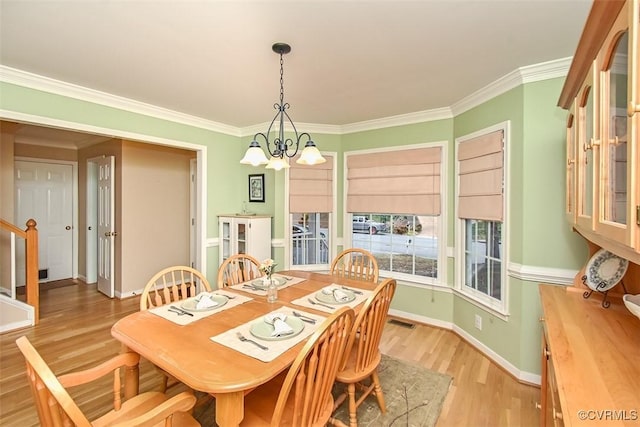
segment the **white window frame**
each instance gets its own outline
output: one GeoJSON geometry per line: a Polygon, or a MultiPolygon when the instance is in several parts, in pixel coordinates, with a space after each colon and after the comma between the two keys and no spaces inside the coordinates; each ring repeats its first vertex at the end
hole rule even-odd
{"type": "Polygon", "coordinates": [[[438,254],[437,258],[438,268],[438,273],[436,278],[427,277],[396,272],[380,271],[380,277],[392,277],[406,285],[422,287],[425,285],[441,287],[448,287],[447,282],[447,194],[446,190],[448,178],[448,141],[431,142],[387,147],[373,149],[348,151],[344,153],[343,174],[343,204],[344,208],[343,227],[343,234],[344,248],[353,248],[352,241],[353,232],[352,225],[352,213],[347,212],[346,208],[347,204],[348,184],[347,176],[348,172],[347,164],[349,155],[360,155],[365,154],[437,147],[441,147],[440,180],[441,211],[437,229],[438,243],[438,254]]]}
{"type": "Polygon", "coordinates": [[[289,169],[285,169],[284,185],[285,189],[285,194],[283,206],[284,208],[284,240],[283,244],[284,250],[285,268],[289,269],[293,268],[304,271],[328,271],[332,260],[336,253],[336,240],[337,234],[336,230],[337,206],[337,162],[338,152],[320,151],[322,155],[330,156],[333,162],[332,175],[332,204],[333,208],[329,215],[329,245],[328,264],[293,265],[292,234],[292,225],[293,227],[292,215],[289,209],[289,169]]]}
{"type": "Polygon", "coordinates": [[[455,139],[455,155],[454,159],[455,167],[455,215],[456,257],[455,277],[454,288],[455,292],[474,304],[504,318],[509,315],[509,287],[507,269],[509,262],[509,207],[510,184],[509,180],[510,160],[509,156],[510,130],[510,121],[506,121],[463,136],[455,139]],[[503,202],[502,241],[502,253],[500,277],[501,281],[501,300],[499,301],[482,292],[476,290],[465,285],[465,249],[466,245],[465,234],[465,219],[458,218],[459,174],[459,168],[458,151],[460,143],[487,134],[502,130],[504,139],[503,148],[503,202]]]}

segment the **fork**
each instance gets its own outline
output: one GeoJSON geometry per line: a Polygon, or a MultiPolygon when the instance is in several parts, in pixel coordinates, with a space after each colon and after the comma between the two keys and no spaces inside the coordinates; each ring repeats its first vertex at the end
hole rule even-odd
{"type": "Polygon", "coordinates": [[[170,305],[170,309],[174,309],[172,310],[176,312],[181,312],[182,314],[191,316],[191,317],[195,316],[193,314],[187,311],[172,305],[171,307],[170,305]]]}
{"type": "Polygon", "coordinates": [[[308,301],[310,303],[313,305],[318,305],[332,310],[336,308],[332,306],[331,306],[318,302],[314,301],[313,299],[309,298],[308,301]]]}
{"type": "Polygon", "coordinates": [[[236,334],[239,340],[243,342],[248,342],[252,343],[263,350],[268,350],[268,347],[265,346],[253,340],[246,338],[242,333],[238,332],[236,332],[236,334]]]}
{"type": "Polygon", "coordinates": [[[299,318],[303,321],[308,323],[315,324],[316,322],[316,320],[314,319],[301,314],[295,311],[292,312],[294,316],[299,318]]]}
{"type": "Polygon", "coordinates": [[[225,297],[229,299],[235,299],[236,297],[237,296],[233,296],[226,294],[213,293],[212,295],[220,296],[225,297]]]}

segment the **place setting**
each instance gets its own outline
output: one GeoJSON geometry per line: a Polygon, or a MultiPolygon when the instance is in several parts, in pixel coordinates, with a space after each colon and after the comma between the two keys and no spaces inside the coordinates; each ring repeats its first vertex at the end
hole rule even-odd
{"type": "Polygon", "coordinates": [[[276,310],[252,320],[242,325],[210,338],[213,341],[226,346],[244,354],[265,362],[270,362],[286,351],[312,334],[326,317],[297,310],[287,307],[281,307],[276,310]]]}
{"type": "Polygon", "coordinates": [[[252,300],[252,298],[248,297],[224,290],[218,290],[209,292],[203,292],[191,298],[150,309],[149,312],[164,318],[180,325],[186,325],[213,314],[225,310],[252,300]]]}
{"type": "Polygon", "coordinates": [[[347,287],[333,283],[330,285],[326,286],[319,290],[290,302],[293,304],[326,312],[332,313],[343,306],[354,308],[368,298],[372,291],[347,287]]]}
{"type": "MultiPolygon", "coordinates": [[[[230,288],[262,296],[267,296],[267,277],[263,276],[252,280],[231,286],[230,288]]],[[[300,283],[306,280],[306,279],[283,275],[274,273],[271,278],[276,284],[278,290],[300,283]]]]}

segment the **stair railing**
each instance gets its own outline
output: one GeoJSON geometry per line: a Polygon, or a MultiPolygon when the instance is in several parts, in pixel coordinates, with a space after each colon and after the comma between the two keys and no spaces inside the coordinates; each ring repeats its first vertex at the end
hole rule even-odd
{"type": "Polygon", "coordinates": [[[26,303],[34,307],[34,323],[39,324],[39,294],[38,271],[38,233],[35,220],[29,219],[26,223],[26,229],[23,230],[12,224],[4,220],[0,219],[0,227],[10,233],[10,240],[8,245],[10,246],[10,264],[11,298],[15,299],[16,279],[16,237],[24,239],[25,243],[25,271],[26,303]]]}

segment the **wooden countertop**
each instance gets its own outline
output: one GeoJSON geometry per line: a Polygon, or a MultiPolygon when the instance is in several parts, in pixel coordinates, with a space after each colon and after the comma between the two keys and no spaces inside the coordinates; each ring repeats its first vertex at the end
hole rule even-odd
{"type": "Polygon", "coordinates": [[[629,312],[620,299],[611,299],[611,306],[606,309],[601,306],[602,297],[594,294],[588,299],[583,298],[583,290],[571,287],[540,285],[540,290],[545,330],[556,377],[565,426],[583,425],[588,426],[629,425],[640,426],[640,320],[629,312]],[[586,417],[579,411],[588,411],[586,417]]]}

